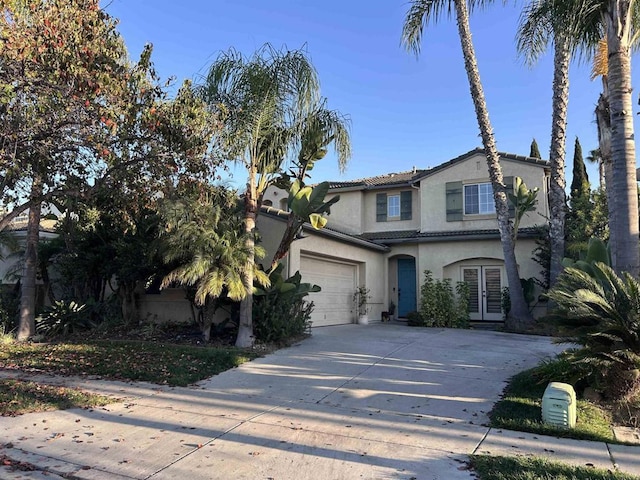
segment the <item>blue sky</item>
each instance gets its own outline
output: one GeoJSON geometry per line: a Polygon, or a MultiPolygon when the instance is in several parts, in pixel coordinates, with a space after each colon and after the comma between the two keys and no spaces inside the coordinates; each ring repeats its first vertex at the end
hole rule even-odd
{"type": "MultiPolygon", "coordinates": [[[[334,156],[326,156],[314,169],[312,181],[352,179],[437,165],[479,146],[481,142],[466,78],[455,22],[445,18],[425,31],[420,57],[408,53],[399,45],[403,20],[409,5],[405,0],[343,1],[275,0],[221,0],[207,1],[185,0],[110,0],[102,4],[112,16],[120,19],[119,27],[133,59],[137,57],[145,43],[154,43],[154,64],[161,77],[190,78],[197,82],[218,54],[232,47],[248,55],[267,42],[277,47],[306,48],[319,74],[323,94],[328,100],[328,106],[350,116],[353,155],[345,173],[340,173],[334,156]]],[[[548,156],[551,115],[552,58],[549,53],[531,69],[517,57],[514,38],[519,15],[518,6],[497,4],[472,15],[471,24],[481,76],[499,150],[527,156],[532,138],[536,138],[543,156],[548,156]]],[[[601,87],[599,80],[589,81],[589,65],[574,65],[571,70],[567,154],[569,179],[575,136],[579,137],[585,155],[598,144],[593,111],[601,87]]],[[[236,168],[234,184],[244,184],[244,171],[236,168]]],[[[597,170],[588,166],[592,184],[597,183],[597,170]]]]}

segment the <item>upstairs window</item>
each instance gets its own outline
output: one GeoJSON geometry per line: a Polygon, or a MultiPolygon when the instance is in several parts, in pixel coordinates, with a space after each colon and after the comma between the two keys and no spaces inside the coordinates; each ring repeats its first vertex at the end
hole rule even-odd
{"type": "Polygon", "coordinates": [[[387,218],[390,219],[399,218],[401,214],[400,195],[387,195],[387,218]]]}
{"type": "Polygon", "coordinates": [[[491,214],[495,213],[495,202],[494,202],[492,185],[489,183],[482,183],[478,184],[474,184],[464,185],[464,215],[491,214]]]}
{"type": "MultiPolygon", "coordinates": [[[[474,215],[495,214],[495,203],[493,197],[493,192],[491,184],[487,182],[463,184],[462,180],[457,182],[447,182],[445,187],[446,191],[446,222],[454,222],[468,220],[483,219],[483,217],[478,217],[474,218],[474,215]]],[[[505,185],[508,193],[513,193],[513,187],[514,177],[508,176],[504,178],[505,185]]],[[[515,214],[514,206],[509,202],[509,212],[510,218],[514,218],[515,214]]]]}
{"type": "Polygon", "coordinates": [[[376,195],[376,222],[385,222],[391,220],[411,220],[412,216],[412,191],[404,191],[397,194],[392,194],[380,193],[376,195]]]}

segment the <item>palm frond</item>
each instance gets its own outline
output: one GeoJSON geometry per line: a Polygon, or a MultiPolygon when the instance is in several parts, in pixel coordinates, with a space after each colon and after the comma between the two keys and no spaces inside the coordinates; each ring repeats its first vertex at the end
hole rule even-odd
{"type": "Polygon", "coordinates": [[[640,368],[640,282],[629,274],[617,275],[611,267],[601,262],[595,262],[592,269],[592,276],[577,269],[567,269],[560,277],[556,286],[548,294],[557,303],[556,318],[566,327],[570,328],[569,337],[583,347],[575,354],[575,361],[593,366],[592,376],[603,379],[612,396],[625,394],[625,389],[633,387],[633,383],[616,383],[616,369],[624,371],[640,368]]]}
{"type": "Polygon", "coordinates": [[[551,13],[550,3],[543,0],[535,0],[524,7],[520,16],[518,28],[516,36],[516,47],[519,54],[524,57],[525,61],[528,65],[534,64],[547,49],[552,37],[553,28],[550,21],[551,13]]]}
{"type": "Polygon", "coordinates": [[[590,78],[593,80],[600,76],[604,76],[608,75],[608,49],[606,37],[602,37],[599,41],[594,54],[592,65],[590,78]]]}
{"type": "Polygon", "coordinates": [[[243,232],[242,220],[238,213],[236,193],[222,188],[210,187],[198,195],[187,196],[179,200],[165,200],[162,205],[163,216],[168,227],[161,240],[161,249],[165,262],[170,264],[179,263],[163,278],[162,289],[175,283],[190,286],[196,286],[195,301],[198,305],[204,305],[208,299],[212,299],[221,295],[225,287],[232,292],[233,298],[238,300],[246,296],[246,289],[239,290],[237,284],[242,285],[242,272],[253,251],[246,246],[246,236],[243,232]]]}
{"type": "Polygon", "coordinates": [[[431,23],[435,24],[445,12],[450,17],[454,9],[454,0],[414,0],[410,2],[410,7],[405,17],[401,38],[401,44],[405,47],[407,51],[412,52],[417,56],[420,54],[424,27],[431,23]]]}
{"type": "Polygon", "coordinates": [[[519,25],[516,37],[517,50],[528,65],[535,64],[545,52],[551,43],[562,40],[566,42],[571,54],[581,61],[590,59],[599,40],[604,34],[602,21],[603,3],[596,0],[533,0],[524,8],[519,21],[519,25]]]}

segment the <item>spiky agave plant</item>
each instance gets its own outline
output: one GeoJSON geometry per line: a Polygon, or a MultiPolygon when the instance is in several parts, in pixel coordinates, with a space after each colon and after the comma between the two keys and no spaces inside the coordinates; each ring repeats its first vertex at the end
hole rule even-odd
{"type": "Polygon", "coordinates": [[[593,275],[575,268],[567,268],[558,281],[556,287],[549,291],[548,296],[556,305],[555,318],[563,325],[568,328],[566,341],[576,343],[582,347],[575,352],[574,361],[589,366],[591,381],[597,383],[608,398],[615,399],[629,398],[640,390],[640,294],[640,283],[628,273],[624,272],[620,278],[612,268],[601,262],[597,262],[592,265],[593,275]]]}

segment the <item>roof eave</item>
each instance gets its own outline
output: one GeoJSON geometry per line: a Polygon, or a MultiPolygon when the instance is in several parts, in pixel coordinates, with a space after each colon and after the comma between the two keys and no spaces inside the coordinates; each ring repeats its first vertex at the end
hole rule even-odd
{"type": "MultiPolygon", "coordinates": [[[[374,250],[385,252],[389,251],[389,247],[383,244],[371,240],[361,239],[349,234],[344,233],[331,229],[316,229],[309,223],[307,222],[303,224],[303,230],[312,233],[350,243],[374,250]]],[[[273,207],[267,207],[263,206],[261,209],[261,214],[265,214],[274,219],[281,221],[286,222],[290,213],[273,207]]]]}
{"type": "MultiPolygon", "coordinates": [[[[405,238],[382,239],[370,240],[383,244],[388,245],[408,243],[432,243],[457,241],[480,240],[500,240],[500,235],[498,231],[492,232],[482,232],[467,234],[458,232],[446,235],[420,236],[405,237],[405,238]]],[[[518,238],[525,239],[533,239],[540,238],[541,234],[534,231],[521,231],[518,238]]]]}
{"type": "Polygon", "coordinates": [[[361,239],[335,230],[323,229],[314,229],[310,223],[306,223],[302,226],[304,231],[331,238],[358,245],[370,249],[383,252],[387,252],[391,249],[384,244],[369,240],[361,239]]]}

